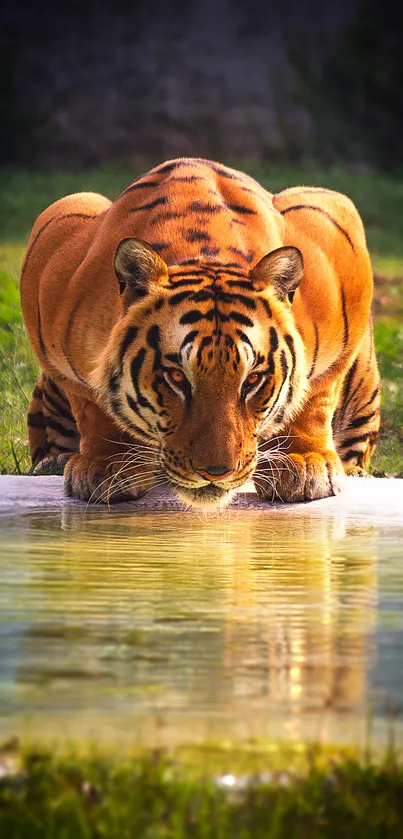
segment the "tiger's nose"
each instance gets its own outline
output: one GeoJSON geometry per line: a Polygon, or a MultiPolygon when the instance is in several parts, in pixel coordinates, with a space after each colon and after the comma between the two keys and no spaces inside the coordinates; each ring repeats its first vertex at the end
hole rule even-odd
{"type": "Polygon", "coordinates": [[[231,475],[235,470],[229,467],[229,465],[221,465],[217,466],[209,465],[205,468],[200,468],[196,466],[193,466],[194,470],[200,475],[210,481],[214,482],[221,481],[225,479],[231,475]]]}

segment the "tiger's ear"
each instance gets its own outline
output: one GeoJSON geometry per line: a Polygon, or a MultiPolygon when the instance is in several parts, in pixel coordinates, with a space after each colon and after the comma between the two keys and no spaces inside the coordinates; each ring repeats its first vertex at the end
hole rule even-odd
{"type": "Polygon", "coordinates": [[[298,248],[285,246],[277,249],[264,256],[252,270],[250,274],[250,278],[256,290],[260,291],[269,287],[273,288],[279,299],[284,300],[295,292],[303,276],[304,266],[302,254],[298,248]]]}
{"type": "Polygon", "coordinates": [[[115,254],[114,267],[118,280],[125,310],[130,305],[148,294],[153,285],[161,284],[168,276],[168,268],[166,264],[153,248],[142,240],[133,238],[125,238],[119,244],[115,254]]]}

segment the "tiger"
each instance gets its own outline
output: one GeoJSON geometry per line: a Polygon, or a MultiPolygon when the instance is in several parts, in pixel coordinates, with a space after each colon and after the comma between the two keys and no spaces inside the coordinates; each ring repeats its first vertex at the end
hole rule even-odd
{"type": "Polygon", "coordinates": [[[225,505],[247,481],[252,481],[261,500],[291,503],[331,497],[341,492],[345,475],[366,475],[380,429],[380,387],[371,320],[372,273],[363,224],[354,204],[347,196],[327,188],[296,186],[272,194],[247,174],[210,159],[182,158],[162,163],[134,180],[114,201],[90,192],[65,196],[43,211],[33,226],[21,273],[21,306],[28,334],[42,369],[28,411],[29,441],[33,467],[37,472],[53,458],[63,471],[66,496],[93,502],[137,500],[154,486],[166,484],[190,507],[212,508],[225,505]]]}

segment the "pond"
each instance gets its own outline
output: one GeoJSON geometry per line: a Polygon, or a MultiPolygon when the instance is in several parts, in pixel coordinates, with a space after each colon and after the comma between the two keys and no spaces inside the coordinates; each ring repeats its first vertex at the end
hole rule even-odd
{"type": "Polygon", "coordinates": [[[183,509],[180,504],[155,492],[139,503],[104,509],[62,499],[62,478],[0,478],[0,715],[0,737],[15,734],[32,737],[158,746],[217,741],[315,740],[324,743],[385,743],[392,729],[394,740],[403,743],[399,713],[403,703],[403,480],[349,479],[343,496],[303,505],[266,505],[251,494],[241,495],[229,510],[209,515],[183,509]]]}

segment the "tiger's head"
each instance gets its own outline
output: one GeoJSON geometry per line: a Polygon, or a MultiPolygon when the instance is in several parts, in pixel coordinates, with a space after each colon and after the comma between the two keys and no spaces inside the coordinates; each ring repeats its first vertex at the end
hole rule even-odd
{"type": "Polygon", "coordinates": [[[121,427],[159,449],[161,466],[178,495],[192,505],[201,507],[218,506],[229,500],[233,491],[251,478],[256,468],[259,441],[271,439],[283,428],[300,406],[307,389],[304,345],[294,323],[290,300],[304,274],[301,252],[295,247],[281,247],[267,255],[247,274],[237,263],[215,264],[194,259],[169,268],[158,254],[145,242],[130,238],[120,242],[115,255],[115,269],[122,297],[122,317],[115,327],[93,377],[93,382],[107,409],[121,427]]]}

